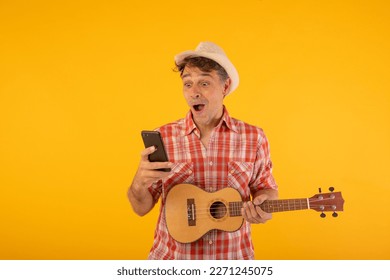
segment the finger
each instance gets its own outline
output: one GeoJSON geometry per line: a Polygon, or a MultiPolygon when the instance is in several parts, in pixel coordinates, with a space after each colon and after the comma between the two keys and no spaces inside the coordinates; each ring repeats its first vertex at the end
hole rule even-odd
{"type": "Polygon", "coordinates": [[[169,175],[171,173],[169,172],[164,171],[161,169],[168,169],[172,167],[174,163],[168,162],[156,162],[142,161],[140,164],[138,171],[139,175],[142,177],[163,178],[169,175]]]}
{"type": "Polygon", "coordinates": [[[243,209],[242,207],[242,214],[243,216],[248,222],[253,223],[260,223],[261,219],[261,217],[258,217],[258,215],[252,204],[252,202],[246,202],[244,205],[243,209]]]}
{"type": "Polygon", "coordinates": [[[268,213],[264,211],[258,206],[255,207],[255,208],[258,216],[262,219],[262,223],[266,222],[267,220],[271,219],[272,215],[271,213],[268,213]]]}
{"type": "Polygon", "coordinates": [[[245,220],[251,223],[252,223],[251,220],[251,219],[252,218],[248,217],[247,212],[245,206],[245,204],[241,209],[241,213],[245,220]]]}
{"type": "Polygon", "coordinates": [[[171,173],[168,172],[152,170],[143,170],[139,175],[140,181],[141,181],[143,185],[148,186],[153,183],[166,177],[171,173]]]}
{"type": "MultiPolygon", "coordinates": [[[[256,212],[256,208],[253,203],[254,202],[248,202],[247,205],[248,203],[248,207],[247,207],[250,213],[250,215],[252,218],[252,219],[257,221],[259,219],[257,219],[259,215],[257,211],[256,212]]],[[[260,218],[261,220],[261,215],[260,218]]]]}
{"type": "Polygon", "coordinates": [[[152,147],[149,147],[145,149],[141,152],[141,159],[144,161],[149,161],[148,156],[156,151],[156,147],[154,146],[150,146],[152,147]]]}
{"type": "Polygon", "coordinates": [[[257,205],[258,206],[262,204],[266,199],[267,198],[263,195],[262,195],[255,197],[253,200],[254,205],[257,205]]]}
{"type": "Polygon", "coordinates": [[[249,221],[249,222],[258,224],[259,223],[264,223],[270,219],[272,218],[272,214],[264,211],[258,206],[256,206],[251,202],[247,202],[245,205],[244,218],[249,221]]]}
{"type": "Polygon", "coordinates": [[[153,170],[160,169],[165,169],[170,168],[174,165],[173,164],[172,162],[149,162],[144,164],[147,169],[153,170]]]}
{"type": "Polygon", "coordinates": [[[157,181],[166,177],[169,175],[169,172],[159,171],[154,170],[151,170],[144,172],[144,176],[145,180],[146,180],[151,183],[157,181]]]}

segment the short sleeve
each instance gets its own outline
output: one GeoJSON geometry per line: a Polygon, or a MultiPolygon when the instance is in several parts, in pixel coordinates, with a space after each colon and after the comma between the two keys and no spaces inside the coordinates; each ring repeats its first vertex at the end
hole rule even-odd
{"type": "Polygon", "coordinates": [[[277,190],[278,187],[272,174],[272,162],[270,158],[270,149],[268,141],[263,131],[261,130],[258,141],[253,175],[250,184],[251,193],[254,194],[256,191],[266,189],[273,189],[277,190]]]}

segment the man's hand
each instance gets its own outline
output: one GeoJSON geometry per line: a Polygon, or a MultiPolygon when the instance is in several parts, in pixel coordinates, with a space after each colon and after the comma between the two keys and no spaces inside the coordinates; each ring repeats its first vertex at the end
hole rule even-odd
{"type": "Polygon", "coordinates": [[[157,170],[155,169],[166,168],[171,168],[174,163],[168,162],[150,162],[148,158],[149,155],[156,151],[155,147],[150,147],[145,149],[141,153],[141,159],[139,164],[138,169],[131,185],[128,191],[128,197],[133,209],[138,215],[142,216],[149,212],[154,206],[154,201],[152,196],[148,190],[148,187],[153,183],[168,176],[171,173],[157,170]]]}
{"type": "Polygon", "coordinates": [[[168,176],[170,172],[166,172],[157,170],[163,168],[171,168],[173,164],[170,162],[149,162],[148,156],[156,151],[156,149],[153,145],[152,147],[147,148],[141,152],[141,160],[136,174],[134,178],[133,182],[135,182],[140,186],[144,188],[150,186],[154,182],[164,178],[168,176]]]}
{"type": "Polygon", "coordinates": [[[250,222],[255,224],[264,223],[269,220],[272,219],[272,214],[264,211],[259,207],[261,206],[257,206],[255,205],[260,205],[262,203],[266,200],[273,199],[277,199],[278,195],[278,194],[277,190],[274,190],[271,189],[267,190],[261,190],[257,192],[254,196],[254,200],[246,202],[243,204],[243,208],[241,210],[242,215],[246,221],[250,222]]]}

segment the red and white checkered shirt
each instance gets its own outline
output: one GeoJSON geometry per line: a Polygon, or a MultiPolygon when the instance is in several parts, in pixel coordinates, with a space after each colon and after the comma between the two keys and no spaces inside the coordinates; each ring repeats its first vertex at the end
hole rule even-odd
{"type": "Polygon", "coordinates": [[[191,243],[179,243],[170,236],[167,229],[164,213],[166,195],[171,188],[178,184],[193,184],[209,192],[213,192],[226,187],[232,187],[238,190],[245,201],[258,190],[265,189],[278,189],[272,174],[272,164],[270,158],[268,142],[262,129],[230,117],[226,109],[224,109],[224,114],[221,121],[211,134],[208,145],[207,150],[200,140],[200,132],[193,121],[191,111],[185,118],[158,128],[161,133],[169,159],[174,165],[170,174],[167,178],[156,183],[148,188],[156,203],[161,198],[160,213],[155,231],[154,242],[149,255],[149,259],[254,259],[254,249],[251,238],[251,230],[249,222],[245,222],[239,230],[234,232],[228,232],[217,230],[211,230],[198,240],[191,243]]]}

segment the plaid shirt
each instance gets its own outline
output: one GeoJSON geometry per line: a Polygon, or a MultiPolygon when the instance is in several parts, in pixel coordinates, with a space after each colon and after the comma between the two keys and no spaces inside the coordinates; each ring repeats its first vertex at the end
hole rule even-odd
{"type": "Polygon", "coordinates": [[[207,150],[200,140],[200,132],[193,121],[191,111],[185,118],[158,128],[162,135],[165,147],[170,161],[174,163],[171,173],[168,177],[153,184],[148,188],[156,203],[161,196],[161,207],[154,238],[154,242],[148,258],[150,259],[254,259],[254,250],[251,238],[251,230],[249,222],[245,222],[239,230],[234,232],[226,232],[218,230],[211,230],[197,241],[185,244],[177,242],[169,235],[165,221],[164,210],[166,196],[171,187],[183,183],[195,185],[209,192],[213,192],[229,186],[238,190],[245,201],[258,190],[271,188],[277,189],[272,173],[272,164],[270,158],[268,141],[261,129],[230,117],[226,109],[224,109],[224,114],[221,121],[211,134],[208,145],[207,150]]]}

